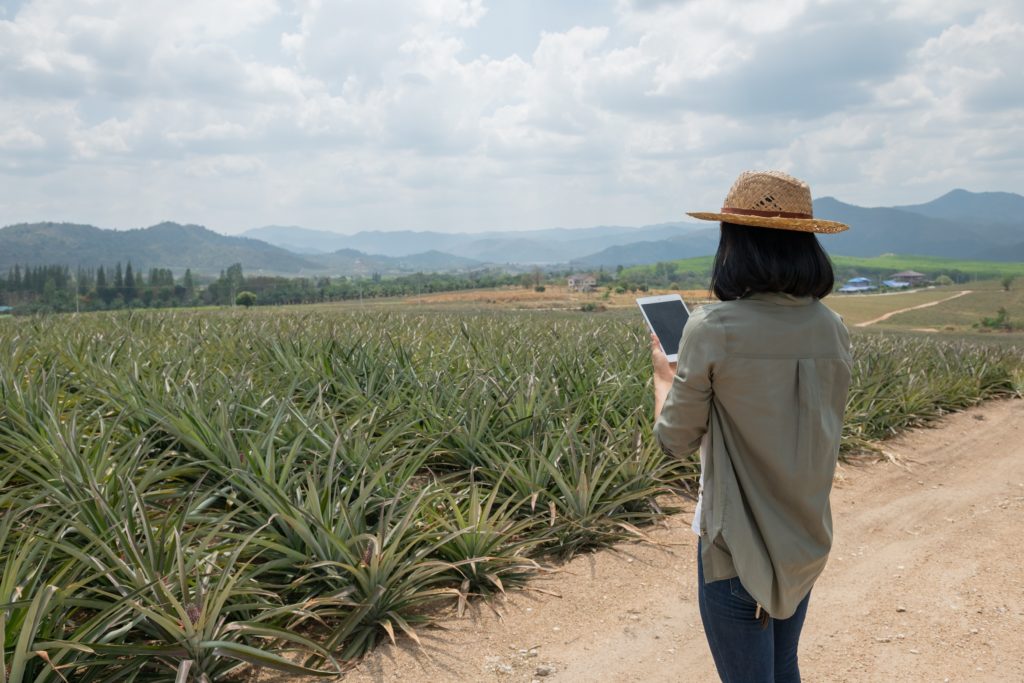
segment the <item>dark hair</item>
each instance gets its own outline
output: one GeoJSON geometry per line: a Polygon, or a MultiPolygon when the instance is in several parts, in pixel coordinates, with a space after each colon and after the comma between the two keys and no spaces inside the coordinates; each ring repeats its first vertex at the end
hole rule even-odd
{"type": "Polygon", "coordinates": [[[831,293],[834,285],[834,273],[830,259],[812,232],[745,226],[722,221],[720,240],[711,275],[711,289],[720,300],[735,300],[752,293],[767,292],[787,293],[799,297],[812,296],[820,299],[831,293]]]}

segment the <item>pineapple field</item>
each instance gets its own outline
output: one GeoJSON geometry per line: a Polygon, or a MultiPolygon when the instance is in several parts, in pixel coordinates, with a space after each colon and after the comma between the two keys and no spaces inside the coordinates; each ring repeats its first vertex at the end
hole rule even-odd
{"type": "MultiPolygon", "coordinates": [[[[687,490],[698,474],[694,462],[668,459],[651,439],[652,389],[647,333],[636,315],[498,311],[490,313],[298,309],[256,313],[216,311],[0,319],[0,621],[1,681],[227,681],[256,666],[305,675],[331,675],[384,640],[411,639],[442,609],[464,610],[470,600],[530,586],[530,577],[546,565],[628,538],[644,539],[646,527],[672,511],[673,493],[687,490]]],[[[843,454],[864,452],[886,437],[986,399],[1017,395],[1024,389],[1024,350],[1014,345],[867,333],[854,336],[854,373],[844,431],[843,454]]]]}

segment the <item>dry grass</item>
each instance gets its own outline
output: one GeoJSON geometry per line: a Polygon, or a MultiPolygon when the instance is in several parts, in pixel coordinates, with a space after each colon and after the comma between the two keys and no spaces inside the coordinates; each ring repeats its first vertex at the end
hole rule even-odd
{"type": "Polygon", "coordinates": [[[403,301],[412,306],[431,305],[509,308],[514,310],[577,309],[588,303],[604,306],[609,309],[636,307],[636,299],[641,296],[678,293],[689,303],[704,303],[709,300],[707,290],[683,290],[653,289],[648,292],[605,293],[604,289],[593,292],[570,292],[566,286],[547,286],[543,292],[517,287],[446,292],[412,297],[403,301]]]}
{"type": "MultiPolygon", "coordinates": [[[[1005,308],[1011,322],[1016,326],[1024,326],[1024,282],[1019,282],[1008,291],[1004,291],[997,281],[970,283],[971,294],[927,309],[908,312],[895,317],[885,322],[893,327],[904,328],[935,328],[943,331],[960,333],[974,331],[973,325],[980,321],[982,317],[994,317],[1000,307],[1005,308]]],[[[1015,331],[1014,335],[1019,336],[1023,333],[1015,331]]]]}
{"type": "Polygon", "coordinates": [[[908,292],[856,295],[833,294],[826,299],[828,306],[841,315],[849,327],[878,318],[890,312],[937,301],[947,298],[963,288],[931,288],[908,292]]]}

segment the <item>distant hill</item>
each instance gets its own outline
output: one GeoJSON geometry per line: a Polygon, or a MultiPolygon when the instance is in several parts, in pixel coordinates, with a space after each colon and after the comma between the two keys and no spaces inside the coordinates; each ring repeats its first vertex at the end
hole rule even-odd
{"type": "Polygon", "coordinates": [[[571,261],[571,266],[578,268],[611,267],[620,265],[628,266],[652,263],[660,261],[671,261],[713,254],[717,248],[720,233],[716,227],[699,231],[663,240],[638,242],[610,247],[593,254],[571,261]]]}
{"type": "Polygon", "coordinates": [[[408,270],[431,272],[467,270],[478,268],[486,264],[478,260],[461,257],[434,250],[424,252],[403,257],[394,257],[393,261],[401,268],[408,270]]]}
{"type": "Polygon", "coordinates": [[[941,219],[974,223],[1000,223],[1021,224],[1024,219],[1024,196],[1006,192],[971,192],[961,189],[955,189],[940,197],[925,204],[897,206],[893,208],[941,219]]]}
{"type": "Polygon", "coordinates": [[[885,253],[906,253],[954,258],[985,258],[982,254],[993,253],[999,247],[1024,239],[1024,215],[1015,223],[939,218],[911,211],[908,207],[900,208],[883,207],[867,208],[846,204],[834,198],[826,197],[814,201],[814,215],[850,224],[851,229],[840,234],[820,236],[822,243],[830,253],[852,256],[875,256],[885,253]]]}
{"type": "Polygon", "coordinates": [[[400,257],[392,257],[377,255],[370,255],[354,249],[341,249],[330,254],[310,255],[309,259],[319,265],[324,270],[339,274],[352,275],[393,274],[419,272],[448,272],[468,270],[483,266],[481,262],[436,251],[432,251],[400,257]]]}
{"type": "MultiPolygon", "coordinates": [[[[814,215],[850,224],[851,230],[835,235],[820,235],[821,242],[830,253],[849,256],[870,257],[888,253],[915,254],[948,258],[1011,261],[1024,259],[1021,242],[1024,238],[1024,196],[1001,192],[976,193],[955,190],[929,203],[902,207],[861,207],[845,203],[831,197],[814,200],[814,215]]],[[[574,266],[593,267],[604,265],[633,265],[713,254],[718,244],[713,232],[692,230],[668,239],[622,243],[570,260],[574,266]]]]}
{"type": "MultiPolygon", "coordinates": [[[[711,222],[674,222],[634,227],[606,225],[577,229],[556,228],[539,230],[448,233],[425,231],[365,231],[350,235],[293,226],[267,226],[250,230],[242,236],[224,236],[200,226],[168,223],[127,231],[103,230],[94,226],[59,223],[19,224],[0,229],[0,271],[17,264],[62,264],[92,267],[130,261],[136,269],[160,267],[214,274],[239,261],[246,272],[287,275],[391,275],[421,271],[461,271],[495,265],[524,266],[537,265],[581,269],[660,262],[713,254],[717,245],[717,227],[711,222]]],[[[851,224],[850,231],[820,237],[830,254],[867,258],[888,253],[1000,261],[1024,261],[1024,196],[1012,193],[953,191],[928,203],[894,207],[859,207],[828,196],[814,201],[815,215],[851,224]]]]}
{"type": "Polygon", "coordinates": [[[995,248],[981,252],[978,257],[982,260],[987,260],[1005,262],[1019,262],[1024,263],[1024,241],[1019,243],[995,248]]]}
{"type": "Polygon", "coordinates": [[[963,255],[977,248],[977,240],[963,230],[958,224],[894,208],[868,208],[847,204],[831,197],[826,197],[814,201],[814,215],[851,225],[851,230],[832,235],[822,235],[818,238],[830,253],[854,256],[875,256],[885,253],[917,253],[927,255],[948,256],[963,255]]]}
{"type": "Polygon", "coordinates": [[[484,265],[476,260],[433,251],[399,257],[376,256],[350,249],[343,249],[327,254],[298,254],[256,239],[221,235],[201,226],[163,223],[148,228],[124,231],[104,230],[93,226],[58,223],[15,224],[0,230],[0,271],[5,272],[16,264],[23,265],[65,264],[70,266],[95,267],[131,262],[136,271],[155,267],[170,268],[179,273],[190,267],[195,273],[216,274],[234,263],[241,263],[248,274],[306,275],[391,275],[416,272],[461,271],[484,265]]]}
{"type": "Polygon", "coordinates": [[[137,271],[155,267],[171,268],[179,272],[189,268],[198,273],[215,273],[239,261],[247,271],[293,274],[315,269],[316,265],[297,255],[275,246],[251,238],[226,236],[199,226],[165,222],[151,227],[124,231],[104,230],[94,226],[63,223],[20,224],[0,228],[0,269],[7,270],[17,264],[66,264],[72,266],[93,267],[131,262],[137,271]]]}
{"type": "MultiPolygon", "coordinates": [[[[707,230],[714,224],[691,222],[674,222],[637,227],[604,226],[576,229],[561,228],[518,231],[491,231],[458,234],[426,231],[362,232],[350,235],[296,228],[275,227],[257,228],[246,233],[300,253],[345,249],[396,257],[435,251],[490,264],[535,264],[585,268],[604,266],[628,265],[710,254],[716,250],[717,236],[707,230]]],[[[893,207],[860,207],[828,196],[815,201],[815,215],[848,223],[854,228],[838,235],[822,235],[821,240],[830,253],[866,257],[889,253],[909,253],[941,257],[1007,260],[1020,259],[1019,245],[1024,239],[1024,196],[1005,192],[970,192],[958,188],[928,203],[893,207]]]]}
{"type": "Polygon", "coordinates": [[[280,247],[299,254],[326,254],[349,247],[348,236],[328,231],[311,229],[298,226],[266,226],[248,230],[242,235],[280,247]]]}
{"type": "Polygon", "coordinates": [[[618,226],[599,226],[575,229],[559,228],[516,231],[488,231],[476,233],[446,233],[427,231],[364,231],[349,235],[297,227],[266,226],[242,233],[299,253],[324,253],[346,248],[368,253],[399,257],[432,251],[442,252],[487,263],[564,263],[613,246],[633,242],[665,239],[707,227],[695,222],[673,222],[636,227],[618,226]]]}

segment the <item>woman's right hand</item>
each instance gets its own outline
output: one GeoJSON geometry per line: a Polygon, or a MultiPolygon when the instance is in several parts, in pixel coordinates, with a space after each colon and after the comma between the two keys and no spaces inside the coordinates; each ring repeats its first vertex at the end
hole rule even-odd
{"type": "Polygon", "coordinates": [[[662,349],[658,337],[651,333],[651,349],[654,372],[654,418],[656,422],[659,418],[666,399],[670,391],[676,371],[677,365],[668,361],[667,356],[662,349]]]}
{"type": "Polygon", "coordinates": [[[656,386],[660,384],[670,386],[676,373],[677,368],[677,364],[669,362],[667,356],[661,347],[660,342],[656,334],[651,333],[651,345],[652,361],[654,372],[654,380],[656,386]]]}

